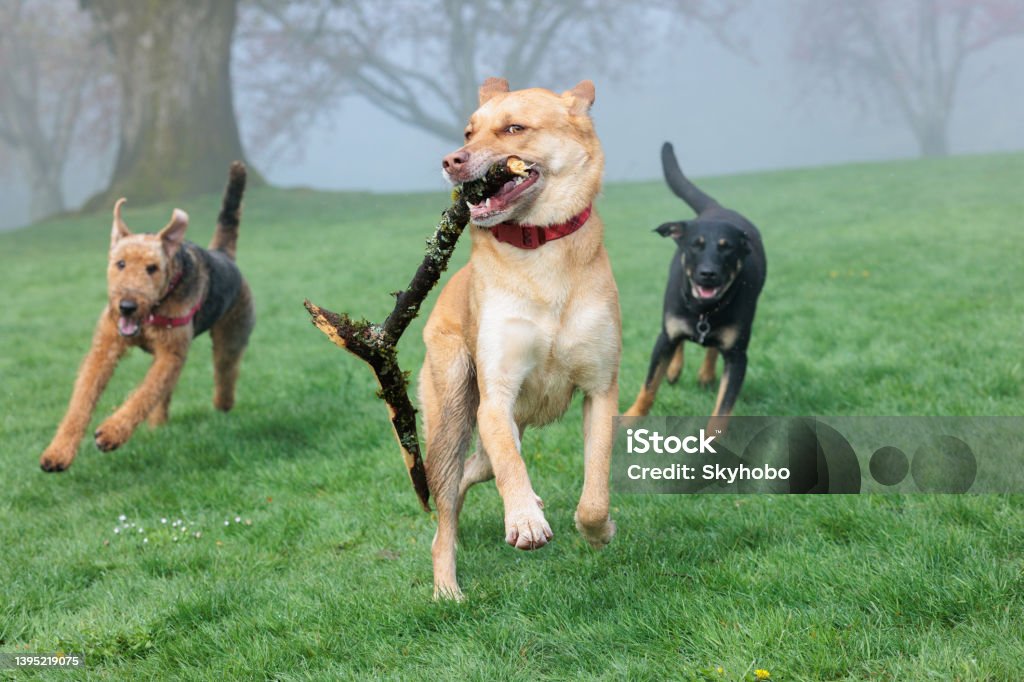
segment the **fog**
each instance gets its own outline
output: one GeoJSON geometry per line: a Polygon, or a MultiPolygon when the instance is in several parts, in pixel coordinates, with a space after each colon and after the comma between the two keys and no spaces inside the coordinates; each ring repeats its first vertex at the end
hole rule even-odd
{"type": "MultiPolygon", "coordinates": [[[[756,3],[735,18],[728,29],[744,46],[739,50],[726,47],[710,31],[694,25],[673,42],[653,41],[631,59],[628,73],[614,77],[581,69],[572,81],[512,83],[512,88],[534,86],[566,89],[584,77],[596,81],[597,98],[592,113],[605,149],[607,181],[647,180],[660,177],[659,148],[664,140],[672,140],[685,171],[696,176],[916,157],[919,153],[915,138],[893,108],[858,105],[814,81],[792,59],[794,3],[776,0],[756,3]]],[[[290,151],[270,159],[247,137],[246,153],[269,181],[276,185],[383,192],[444,190],[439,170],[441,157],[461,144],[460,140],[445,141],[389,117],[358,96],[343,98],[289,145],[290,151]]],[[[952,155],[1024,150],[1024,39],[1019,37],[996,44],[968,60],[960,80],[949,125],[949,150],[952,155]]],[[[115,151],[111,149],[75,160],[65,171],[67,202],[73,208],[105,185],[115,151]]],[[[9,168],[0,188],[0,228],[22,225],[29,221],[28,186],[19,173],[9,168]]],[[[235,109],[244,134],[256,100],[244,90],[235,94],[235,109]]]]}

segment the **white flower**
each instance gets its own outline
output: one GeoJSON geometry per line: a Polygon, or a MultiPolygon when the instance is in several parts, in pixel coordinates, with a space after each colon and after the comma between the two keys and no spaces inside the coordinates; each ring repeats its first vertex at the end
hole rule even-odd
{"type": "Polygon", "coordinates": [[[117,534],[119,534],[121,530],[119,527],[115,527],[114,529],[114,533],[117,534]]]}
{"type": "Polygon", "coordinates": [[[167,523],[167,519],[165,518],[161,518],[161,520],[160,520],[162,524],[166,524],[167,523]]]}
{"type": "Polygon", "coordinates": [[[148,538],[144,538],[143,541],[144,545],[146,543],[148,543],[148,538]]]}
{"type": "Polygon", "coordinates": [[[127,518],[126,515],[122,514],[120,516],[119,514],[118,520],[122,522],[126,521],[127,518]]]}
{"type": "Polygon", "coordinates": [[[227,520],[225,520],[224,523],[225,526],[229,526],[230,524],[231,523],[227,520]]]}
{"type": "Polygon", "coordinates": [[[241,517],[237,516],[234,519],[235,523],[240,523],[241,521],[241,517]]]}

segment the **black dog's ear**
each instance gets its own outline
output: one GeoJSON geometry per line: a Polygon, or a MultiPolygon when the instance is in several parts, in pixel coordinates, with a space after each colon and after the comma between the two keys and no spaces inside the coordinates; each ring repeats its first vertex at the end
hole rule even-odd
{"type": "Polygon", "coordinates": [[[663,237],[671,237],[676,240],[682,238],[685,233],[687,225],[687,221],[676,221],[674,222],[668,222],[659,226],[654,230],[663,237]]]}
{"type": "Polygon", "coordinates": [[[751,249],[750,244],[748,237],[745,233],[742,233],[738,245],[737,251],[740,258],[744,258],[751,253],[751,249]]]}

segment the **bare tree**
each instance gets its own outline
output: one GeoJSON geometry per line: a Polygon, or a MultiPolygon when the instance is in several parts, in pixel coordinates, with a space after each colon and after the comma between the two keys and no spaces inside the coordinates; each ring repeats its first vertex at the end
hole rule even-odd
{"type": "Polygon", "coordinates": [[[862,104],[894,108],[914,134],[922,156],[941,156],[948,153],[948,129],[964,67],[971,57],[1002,40],[1024,34],[1024,3],[1019,0],[857,0],[826,2],[802,0],[796,10],[793,57],[814,76],[832,85],[836,92],[857,98],[862,104]]]}
{"type": "Polygon", "coordinates": [[[62,183],[64,172],[75,151],[100,150],[109,143],[116,117],[108,104],[113,86],[105,49],[97,44],[94,28],[88,18],[80,13],[74,0],[58,0],[43,3],[24,0],[0,0],[0,115],[0,147],[7,149],[15,163],[2,165],[4,171],[25,173],[31,192],[30,216],[35,219],[64,211],[66,207],[62,183]]]}
{"type": "Polygon", "coordinates": [[[245,83],[263,101],[271,102],[285,91],[297,110],[281,119],[282,109],[255,107],[264,118],[255,126],[262,141],[277,133],[301,130],[304,124],[345,95],[359,95],[393,118],[449,141],[461,139],[466,118],[476,107],[478,86],[486,76],[501,75],[520,88],[541,83],[574,82],[587,74],[629,71],[631,57],[657,40],[651,34],[658,24],[675,22],[680,16],[709,27],[724,38],[721,28],[742,1],[712,2],[705,0],[557,0],[386,0],[379,2],[328,0],[302,0],[284,4],[270,0],[255,0],[243,23],[246,46],[243,58],[266,62],[270,53],[281,66],[278,80],[245,83]],[[279,117],[275,120],[265,117],[270,111],[279,117]]]}
{"type": "Polygon", "coordinates": [[[117,158],[109,187],[88,202],[87,208],[105,205],[124,194],[139,202],[178,197],[218,189],[229,162],[244,159],[236,121],[230,70],[231,48],[236,22],[238,0],[79,0],[100,26],[113,59],[120,88],[121,120],[117,158]]]}

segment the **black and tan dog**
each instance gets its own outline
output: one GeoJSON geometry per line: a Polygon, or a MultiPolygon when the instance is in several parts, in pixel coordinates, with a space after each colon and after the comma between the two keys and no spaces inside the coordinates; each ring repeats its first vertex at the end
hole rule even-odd
{"type": "Polygon", "coordinates": [[[144,418],[155,426],[167,420],[170,401],[193,338],[209,329],[213,343],[215,382],[214,406],[227,412],[233,406],[240,361],[254,325],[254,310],[250,290],[235,263],[236,244],[247,171],[241,162],[233,163],[215,233],[208,251],[184,240],[189,218],[185,212],[175,208],[170,223],[157,234],[132,234],[121,217],[123,198],[115,204],[108,267],[108,302],[98,322],[90,350],[78,374],[67,413],[39,462],[44,471],[63,471],[71,465],[98,400],[122,355],[133,346],[153,354],[153,362],[142,383],[116,411],[94,433],[96,447],[108,452],[124,444],[144,418]]]}
{"type": "Polygon", "coordinates": [[[742,386],[747,366],[747,351],[758,298],[766,278],[766,258],[760,234],[755,226],[737,212],[724,208],[690,182],[681,171],[670,143],[662,147],[663,169],[668,186],[698,214],[694,220],[664,223],[655,230],[663,236],[673,238],[678,246],[672,259],[664,301],[662,330],[654,346],[646,381],[626,416],[648,415],[663,377],[675,383],[683,366],[683,341],[691,341],[708,348],[697,379],[702,386],[709,386],[715,380],[715,366],[720,351],[724,360],[724,368],[711,424],[724,428],[742,386]]]}

